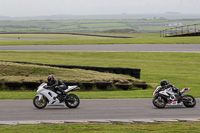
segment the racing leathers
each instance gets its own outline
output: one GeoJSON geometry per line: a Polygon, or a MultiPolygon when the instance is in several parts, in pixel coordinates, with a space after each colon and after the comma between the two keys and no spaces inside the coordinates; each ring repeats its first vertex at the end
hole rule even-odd
{"type": "Polygon", "coordinates": [[[65,96],[65,91],[64,91],[67,87],[66,86],[62,81],[58,79],[54,79],[53,83],[52,84],[48,83],[47,82],[47,87],[46,88],[51,90],[58,94],[59,95],[55,98],[58,98],[60,101],[61,103],[63,99],[64,94],[65,96]]]}
{"type": "Polygon", "coordinates": [[[160,90],[164,90],[170,88],[171,88],[174,93],[175,95],[174,95],[172,94],[170,95],[170,99],[173,100],[177,97],[175,96],[176,94],[178,97],[182,94],[180,94],[180,90],[170,83],[169,83],[166,85],[161,86],[160,90]]]}

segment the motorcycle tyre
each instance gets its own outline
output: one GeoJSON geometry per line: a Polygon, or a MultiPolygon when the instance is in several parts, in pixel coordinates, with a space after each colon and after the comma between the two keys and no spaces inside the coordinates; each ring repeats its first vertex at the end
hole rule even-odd
{"type": "Polygon", "coordinates": [[[33,103],[36,108],[41,109],[45,108],[47,104],[47,100],[48,99],[44,98],[44,105],[42,106],[41,107],[36,104],[36,100],[40,97],[39,96],[35,96],[34,100],[33,98],[33,103]]]}
{"type": "Polygon", "coordinates": [[[157,98],[158,100],[158,97],[154,97],[152,101],[154,106],[158,108],[165,108],[166,105],[166,101],[162,98],[163,101],[163,105],[162,106],[157,104],[155,101],[157,98]]]}
{"type": "Polygon", "coordinates": [[[182,97],[189,97],[193,99],[193,103],[195,103],[191,105],[186,102],[183,101],[184,106],[186,107],[190,107],[190,108],[195,106],[196,104],[196,100],[193,96],[189,95],[185,95],[182,97]]]}
{"type": "Polygon", "coordinates": [[[73,94],[69,94],[65,101],[66,106],[69,108],[75,108],[79,106],[80,102],[79,97],[77,95],[73,94]],[[67,98],[69,98],[70,97],[76,100],[78,102],[74,105],[71,105],[70,101],[67,100],[67,98]]]}

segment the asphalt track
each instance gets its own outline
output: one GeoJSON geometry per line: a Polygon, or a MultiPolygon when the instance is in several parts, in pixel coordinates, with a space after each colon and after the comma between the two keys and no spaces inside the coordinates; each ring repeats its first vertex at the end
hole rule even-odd
{"type": "Polygon", "coordinates": [[[197,105],[193,108],[187,108],[182,106],[176,107],[167,107],[163,109],[158,109],[152,105],[152,99],[81,99],[80,102],[81,102],[78,108],[74,109],[67,108],[66,106],[48,106],[43,109],[39,109],[35,108],[31,100],[0,100],[0,121],[29,121],[38,120],[36,121],[45,120],[91,120],[89,121],[96,120],[130,120],[145,119],[151,120],[168,119],[172,120],[179,119],[200,119],[200,107],[199,105],[200,99],[197,99],[197,105]]]}
{"type": "Polygon", "coordinates": [[[195,52],[199,53],[200,51],[200,44],[100,44],[98,45],[31,45],[25,46],[27,45],[9,46],[0,46],[0,51],[99,51],[118,52],[195,52]]]}

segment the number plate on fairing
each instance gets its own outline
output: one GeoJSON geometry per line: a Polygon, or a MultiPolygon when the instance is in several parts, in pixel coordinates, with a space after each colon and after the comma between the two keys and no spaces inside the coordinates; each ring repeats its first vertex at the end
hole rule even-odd
{"type": "Polygon", "coordinates": [[[176,98],[175,100],[168,103],[167,105],[174,106],[179,106],[177,105],[181,106],[184,104],[182,102],[178,103],[176,98]]]}

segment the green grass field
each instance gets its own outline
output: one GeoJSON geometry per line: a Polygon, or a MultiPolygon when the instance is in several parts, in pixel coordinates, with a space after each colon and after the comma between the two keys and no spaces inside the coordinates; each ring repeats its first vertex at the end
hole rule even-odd
{"type": "Polygon", "coordinates": [[[16,38],[16,40],[2,39],[0,39],[0,45],[67,45],[72,44],[74,45],[79,44],[83,45],[84,44],[199,44],[200,42],[200,38],[199,36],[195,37],[167,37],[169,38],[160,37],[159,33],[129,33],[124,34],[120,33],[107,33],[103,35],[107,35],[126,36],[135,37],[133,38],[125,38],[127,39],[119,38],[98,37],[90,36],[77,35],[57,34],[0,34],[0,38],[16,38]],[[51,39],[49,40],[44,40],[40,41],[36,40],[22,40],[27,38],[30,39],[51,39]],[[22,39],[17,39],[19,37],[22,39]]]}
{"type": "Polygon", "coordinates": [[[0,71],[1,69],[0,76],[0,81],[17,82],[24,82],[22,81],[29,82],[39,82],[40,84],[40,81],[46,82],[47,78],[47,74],[48,75],[52,74],[58,76],[60,80],[68,82],[93,82],[91,83],[100,82],[114,82],[112,81],[119,82],[132,82],[130,81],[139,82],[143,82],[133,77],[126,75],[122,75],[110,73],[103,73],[95,71],[86,70],[80,69],[68,69],[45,66],[42,66],[26,64],[22,64],[6,62],[0,62],[0,71]]]}
{"type": "Polygon", "coordinates": [[[199,133],[200,131],[200,124],[199,122],[195,123],[193,122],[187,123],[181,122],[179,123],[140,123],[126,124],[122,123],[104,124],[50,124],[30,125],[14,125],[8,126],[4,125],[0,125],[0,131],[4,133],[33,133],[37,132],[44,133],[48,132],[49,133],[99,133],[134,133],[170,133],[178,133],[176,132],[185,133],[199,133]]]}
{"type": "MultiPolygon", "coordinates": [[[[81,99],[124,99],[141,98],[153,98],[153,93],[154,89],[150,89],[146,90],[128,90],[124,91],[120,90],[116,91],[80,91],[82,90],[71,92],[77,95],[81,99]]],[[[0,99],[32,99],[37,95],[36,91],[0,91],[0,99]]]]}
{"type": "MultiPolygon", "coordinates": [[[[0,52],[0,60],[19,61],[31,62],[38,63],[54,64],[77,65],[88,66],[111,67],[118,67],[141,68],[141,79],[151,84],[158,85],[162,79],[166,79],[177,87],[181,89],[185,87],[188,87],[192,89],[187,93],[196,97],[200,97],[199,87],[200,71],[200,53],[175,53],[143,52],[84,52],[0,52]]],[[[148,93],[144,96],[139,97],[152,97],[153,90],[151,88],[148,93]]],[[[121,96],[123,99],[123,94],[117,93],[117,95],[121,96]]]]}
{"type": "MultiPolygon", "coordinates": [[[[102,19],[89,19],[85,18],[81,20],[80,18],[78,19],[55,20],[48,19],[46,20],[21,20],[13,21],[15,20],[10,21],[2,20],[0,22],[1,27],[0,28],[0,32],[27,31],[27,32],[34,31],[58,32],[91,32],[100,32],[109,30],[114,29],[133,29],[140,32],[149,32],[153,31],[155,32],[159,32],[160,30],[167,29],[174,27],[175,26],[168,26],[166,25],[172,24],[181,23],[184,25],[192,24],[196,24],[200,23],[200,19],[176,19],[178,18],[170,19],[160,19],[158,16],[156,19],[152,19],[156,16],[152,16],[152,18],[150,19],[135,19],[127,17],[127,19],[115,19],[105,18],[101,20],[102,19]]],[[[144,18],[148,18],[150,17],[144,16],[144,18]]]]}

